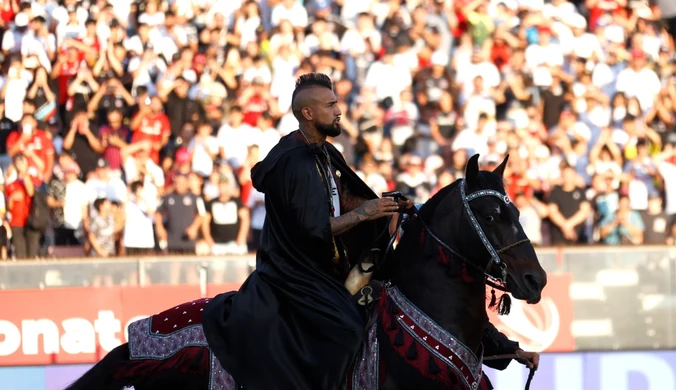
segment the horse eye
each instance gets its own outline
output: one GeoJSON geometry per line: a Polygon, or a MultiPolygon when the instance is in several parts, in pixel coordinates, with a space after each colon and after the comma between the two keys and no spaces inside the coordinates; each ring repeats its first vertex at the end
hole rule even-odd
{"type": "Polygon", "coordinates": [[[494,222],[495,220],[495,216],[493,215],[488,215],[484,217],[487,222],[494,222]]]}

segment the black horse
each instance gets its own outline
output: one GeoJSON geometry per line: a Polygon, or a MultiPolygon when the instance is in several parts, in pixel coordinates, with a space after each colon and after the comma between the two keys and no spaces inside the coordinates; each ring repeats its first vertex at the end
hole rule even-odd
{"type": "MultiPolygon", "coordinates": [[[[378,318],[368,330],[367,341],[346,378],[347,388],[352,390],[399,389],[490,389],[481,371],[483,351],[481,342],[486,320],[486,278],[502,281],[512,296],[536,304],[546,283],[546,273],[541,267],[534,250],[518,221],[519,212],[505,194],[502,175],[507,159],[492,172],[478,170],[478,154],[469,159],[465,178],[446,187],[424,204],[416,216],[403,223],[403,233],[396,248],[374,277],[389,283],[374,297],[378,318]]],[[[209,348],[201,328],[201,310],[209,300],[203,299],[180,305],[129,326],[129,342],[116,348],[67,389],[119,390],[130,385],[136,390],[155,389],[206,389],[233,390],[237,388],[233,379],[221,366],[209,348]]]]}

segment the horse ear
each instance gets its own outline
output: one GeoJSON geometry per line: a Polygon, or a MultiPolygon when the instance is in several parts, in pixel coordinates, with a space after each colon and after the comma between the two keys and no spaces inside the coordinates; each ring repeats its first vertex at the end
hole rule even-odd
{"type": "Polygon", "coordinates": [[[465,177],[467,183],[470,188],[475,186],[478,178],[479,170],[478,160],[479,158],[479,154],[474,154],[468,161],[466,166],[465,177]]]}
{"type": "Polygon", "coordinates": [[[507,154],[504,159],[502,163],[497,167],[492,172],[502,177],[504,176],[504,171],[506,167],[509,158],[509,154],[507,154]]]}

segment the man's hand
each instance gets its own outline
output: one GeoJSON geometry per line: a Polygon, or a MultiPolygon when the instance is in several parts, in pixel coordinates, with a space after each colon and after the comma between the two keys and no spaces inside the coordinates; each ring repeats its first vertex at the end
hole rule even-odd
{"type": "Polygon", "coordinates": [[[331,232],[335,235],[343,233],[362,222],[374,220],[384,217],[393,216],[399,209],[399,205],[391,198],[388,197],[384,198],[374,199],[363,202],[360,207],[338,217],[331,218],[331,232]]]}
{"type": "Polygon", "coordinates": [[[415,203],[412,200],[408,199],[405,201],[401,199],[399,199],[398,202],[399,210],[405,210],[403,211],[410,210],[415,207],[415,203]]]}
{"type": "Polygon", "coordinates": [[[529,368],[533,368],[537,369],[539,365],[540,355],[536,352],[526,352],[521,349],[517,349],[516,354],[518,356],[517,360],[518,362],[525,365],[529,368]]]}
{"type": "Polygon", "coordinates": [[[366,201],[356,210],[356,213],[366,220],[375,220],[383,217],[387,217],[392,215],[399,210],[399,205],[391,198],[380,198],[366,201]]]}

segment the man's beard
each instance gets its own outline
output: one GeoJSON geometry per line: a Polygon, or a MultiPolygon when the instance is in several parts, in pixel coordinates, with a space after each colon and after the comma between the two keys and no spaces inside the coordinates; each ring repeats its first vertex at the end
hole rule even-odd
{"type": "Polygon", "coordinates": [[[339,122],[331,122],[333,123],[326,124],[318,123],[315,125],[317,130],[321,133],[329,137],[336,137],[340,135],[342,131],[342,129],[339,122]]]}

